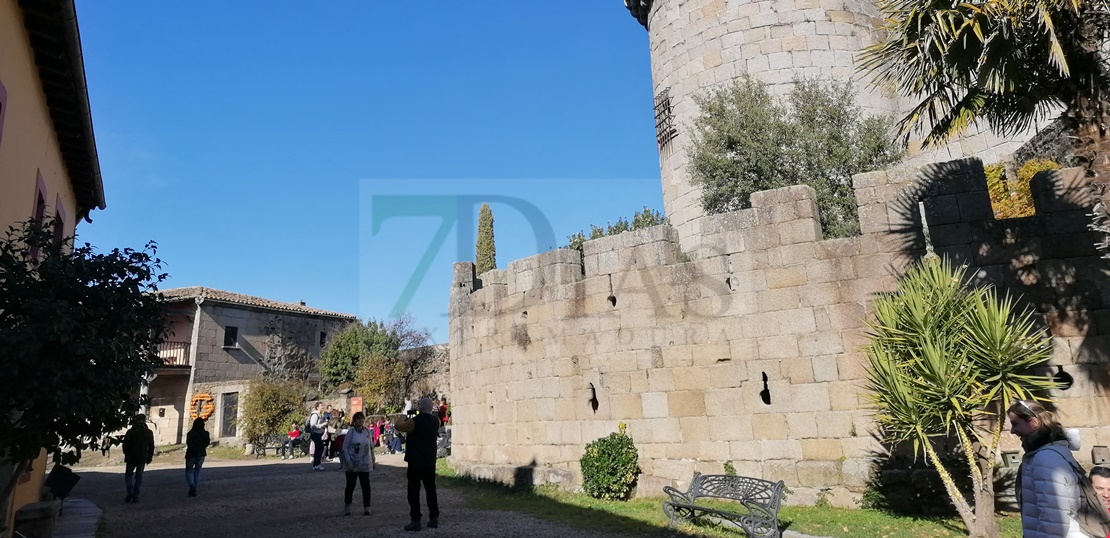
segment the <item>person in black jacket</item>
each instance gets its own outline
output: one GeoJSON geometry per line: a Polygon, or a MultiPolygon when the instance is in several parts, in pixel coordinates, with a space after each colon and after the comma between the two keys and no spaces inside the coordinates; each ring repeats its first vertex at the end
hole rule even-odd
{"type": "Polygon", "coordinates": [[[426,493],[429,519],[427,527],[432,528],[438,527],[439,510],[435,483],[437,436],[440,426],[440,421],[434,414],[433,401],[425,396],[418,403],[419,414],[412,418],[404,421],[398,429],[402,431],[411,429],[407,436],[405,455],[405,460],[408,464],[407,474],[408,484],[408,500],[410,507],[411,522],[403,528],[407,531],[417,531],[421,529],[421,515],[419,499],[420,487],[422,483],[426,493]]]}
{"type": "Polygon", "coordinates": [[[210,434],[204,429],[205,423],[204,419],[196,418],[193,423],[192,429],[187,433],[186,440],[185,469],[186,478],[189,489],[188,496],[196,497],[203,463],[206,456],[206,449],[210,444],[210,434]]]}
{"type": "Polygon", "coordinates": [[[142,477],[145,466],[152,461],[155,447],[153,433],[146,425],[146,415],[140,413],[134,417],[131,428],[126,432],[122,445],[125,461],[125,483],[127,490],[127,495],[124,503],[137,503],[139,499],[139,494],[142,481],[142,477]]]}

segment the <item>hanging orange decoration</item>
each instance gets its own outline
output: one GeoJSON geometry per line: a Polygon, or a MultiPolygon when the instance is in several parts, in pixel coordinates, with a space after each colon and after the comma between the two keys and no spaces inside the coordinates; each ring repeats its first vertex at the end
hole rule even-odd
{"type": "Polygon", "coordinates": [[[200,418],[206,420],[211,417],[215,410],[214,399],[210,394],[205,393],[201,393],[194,396],[190,405],[192,419],[200,418]]]}

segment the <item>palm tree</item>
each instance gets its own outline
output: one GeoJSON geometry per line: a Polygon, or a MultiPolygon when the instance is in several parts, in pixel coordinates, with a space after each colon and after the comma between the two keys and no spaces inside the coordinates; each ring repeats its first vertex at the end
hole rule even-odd
{"type": "Polygon", "coordinates": [[[1110,22],[1110,0],[970,0],[966,2],[929,0],[879,0],[886,20],[887,39],[865,50],[863,69],[875,75],[875,83],[893,85],[904,96],[920,100],[901,122],[903,142],[922,128],[926,131],[925,145],[936,145],[963,132],[978,120],[983,120],[1000,135],[1011,136],[1060,111],[1068,127],[1078,134],[1074,153],[1101,184],[1110,183],[1110,78],[1104,49],[1110,22]]]}
{"type": "Polygon", "coordinates": [[[968,288],[964,283],[964,270],[939,259],[929,259],[909,268],[900,281],[898,290],[875,301],[875,321],[871,322],[867,358],[867,390],[875,411],[875,419],[887,444],[911,443],[916,454],[922,454],[937,471],[952,502],[967,527],[970,537],[997,538],[1000,534],[994,514],[994,472],[999,455],[1006,405],[1017,399],[1027,399],[1057,386],[1051,377],[1031,374],[1030,370],[1045,364],[1051,355],[1050,340],[1035,327],[1031,313],[1018,314],[1010,297],[1000,298],[992,288],[968,288]],[[947,454],[937,448],[949,439],[957,442],[958,453],[968,463],[973,494],[970,500],[959,489],[944,460],[947,454]]]}

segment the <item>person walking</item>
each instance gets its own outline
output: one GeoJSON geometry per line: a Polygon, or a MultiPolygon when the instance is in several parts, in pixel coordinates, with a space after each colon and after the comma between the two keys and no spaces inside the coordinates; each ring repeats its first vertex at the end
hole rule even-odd
{"type": "Polygon", "coordinates": [[[399,431],[407,432],[405,460],[408,464],[407,474],[408,484],[408,500],[410,508],[410,523],[403,528],[407,531],[419,531],[421,527],[421,517],[419,493],[422,484],[426,494],[429,518],[427,526],[431,528],[438,528],[439,509],[435,483],[436,445],[440,422],[434,411],[433,401],[429,398],[425,397],[418,401],[418,413],[415,417],[402,420],[397,425],[399,431]]]}
{"type": "Polygon", "coordinates": [[[323,471],[324,469],[320,462],[324,452],[322,438],[326,428],[326,422],[322,415],[323,402],[317,402],[313,410],[308,417],[307,424],[313,449],[312,468],[317,471],[323,471]]]}
{"type": "Polygon", "coordinates": [[[346,485],[344,495],[344,514],[349,516],[356,479],[361,487],[364,515],[370,516],[371,494],[371,488],[369,482],[369,472],[376,468],[376,464],[373,449],[371,431],[364,426],[365,414],[357,411],[352,418],[352,425],[347,431],[342,444],[342,460],[346,473],[346,485]]]}
{"type": "Polygon", "coordinates": [[[127,492],[124,503],[138,503],[139,495],[142,482],[142,476],[146,465],[152,462],[155,447],[153,433],[146,425],[146,414],[138,414],[133,418],[132,426],[125,434],[122,445],[125,462],[125,484],[127,492]]]}
{"type": "Polygon", "coordinates": [[[1011,427],[1011,433],[1020,438],[1025,452],[1016,477],[1016,490],[1019,501],[1024,538],[1088,538],[1073,515],[1077,512],[1081,498],[1081,486],[1074,468],[1075,462],[1070,449],[1070,442],[1054,413],[1035,401],[1018,400],[1006,410],[1011,427]]]}
{"type": "Polygon", "coordinates": [[[210,444],[210,434],[205,429],[205,420],[197,417],[193,423],[192,429],[188,432],[186,438],[185,471],[187,483],[189,487],[188,496],[196,497],[200,479],[201,471],[206,455],[206,449],[210,444]]]}

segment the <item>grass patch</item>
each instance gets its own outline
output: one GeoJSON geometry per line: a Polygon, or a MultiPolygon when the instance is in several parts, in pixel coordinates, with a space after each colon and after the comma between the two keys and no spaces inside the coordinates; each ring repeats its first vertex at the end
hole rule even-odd
{"type": "MultiPolygon", "coordinates": [[[[667,528],[667,520],[661,509],[662,498],[633,499],[628,501],[602,501],[583,494],[563,491],[551,486],[527,488],[511,488],[495,484],[478,482],[460,476],[441,459],[437,463],[438,481],[445,486],[464,490],[461,497],[469,508],[485,510],[503,510],[524,513],[542,519],[564,523],[579,528],[631,535],[671,536],[675,534],[732,538],[744,535],[740,532],[710,524],[686,525],[674,531],[667,528]]],[[[871,510],[816,507],[784,506],[779,513],[781,527],[805,534],[838,538],[900,538],[910,536],[917,538],[951,538],[967,535],[965,528],[959,518],[926,518],[902,517],[871,510]]],[[[999,517],[1002,538],[1021,538],[1020,517],[1008,514],[999,517]]],[[[727,509],[728,503],[721,502],[713,504],[727,509]]]]}
{"type": "Polygon", "coordinates": [[[209,447],[206,452],[208,458],[215,460],[238,460],[255,459],[254,454],[246,454],[244,448],[240,446],[219,445],[217,446],[209,447]]]}

